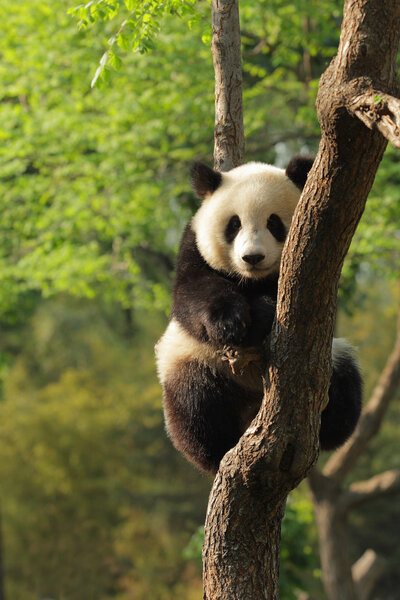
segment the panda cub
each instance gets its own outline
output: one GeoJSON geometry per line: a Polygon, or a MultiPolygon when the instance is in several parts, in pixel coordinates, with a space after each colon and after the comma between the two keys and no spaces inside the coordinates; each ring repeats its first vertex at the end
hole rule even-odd
{"type": "MultiPolygon", "coordinates": [[[[227,356],[230,348],[261,348],[271,330],[275,314],[281,253],[294,211],[313,161],[309,158],[297,156],[292,159],[285,170],[266,164],[253,162],[222,173],[196,162],[191,171],[192,188],[203,203],[184,231],[177,262],[171,321],[156,347],[158,375],[162,385],[166,429],[175,447],[201,469],[214,474],[224,454],[235,445],[259,410],[263,396],[262,369],[259,361],[253,361],[241,372],[232,368],[227,356]]],[[[343,340],[333,340],[333,369],[329,392],[329,402],[322,414],[320,434],[321,448],[327,450],[340,446],[354,431],[361,409],[361,376],[350,346],[343,340]]]]}

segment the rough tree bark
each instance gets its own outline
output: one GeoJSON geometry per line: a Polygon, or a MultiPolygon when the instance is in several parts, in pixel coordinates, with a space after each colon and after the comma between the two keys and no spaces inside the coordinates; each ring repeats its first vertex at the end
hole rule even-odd
{"type": "Polygon", "coordinates": [[[215,77],[215,101],[214,160],[215,168],[221,171],[226,171],[243,163],[245,150],[243,118],[242,89],[241,44],[238,0],[212,0],[212,49],[215,77]]]}
{"type": "MultiPolygon", "coordinates": [[[[318,110],[322,131],[320,148],[294,217],[282,258],[277,314],[271,339],[268,374],[263,404],[258,415],[235,448],[224,457],[212,489],[207,513],[204,549],[204,598],[209,600],[262,599],[274,600],[279,597],[278,586],[280,527],[287,495],[307,474],[317,459],[320,413],[326,403],[338,282],[343,261],[362,212],[386,143],[380,132],[398,139],[399,101],[395,59],[399,38],[399,0],[346,0],[342,33],[338,54],[322,78],[318,98],[318,110]]],[[[236,3],[214,1],[215,5],[228,11],[236,3]]]]}
{"type": "Polygon", "coordinates": [[[364,410],[355,433],[345,446],[335,452],[325,466],[322,472],[314,471],[309,476],[319,533],[322,574],[325,591],[329,600],[366,600],[376,581],[382,573],[383,565],[378,556],[371,550],[353,566],[347,552],[350,544],[347,529],[347,520],[349,512],[361,504],[382,496],[400,492],[400,471],[392,470],[373,477],[367,481],[354,483],[346,488],[343,484],[345,478],[354,466],[372,438],[378,431],[385,413],[400,384],[400,309],[399,309],[396,341],[390,356],[369,401],[364,410]]]}

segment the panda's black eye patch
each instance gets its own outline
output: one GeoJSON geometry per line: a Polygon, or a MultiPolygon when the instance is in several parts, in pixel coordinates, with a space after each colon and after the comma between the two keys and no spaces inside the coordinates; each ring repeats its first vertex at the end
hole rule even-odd
{"type": "Polygon", "coordinates": [[[237,215],[233,215],[229,220],[225,229],[225,238],[228,243],[232,243],[241,227],[241,223],[240,219],[237,215]]]}
{"type": "Polygon", "coordinates": [[[283,223],[279,216],[275,214],[271,214],[271,215],[268,219],[267,224],[267,228],[275,238],[279,242],[285,242],[287,232],[283,223]]]}

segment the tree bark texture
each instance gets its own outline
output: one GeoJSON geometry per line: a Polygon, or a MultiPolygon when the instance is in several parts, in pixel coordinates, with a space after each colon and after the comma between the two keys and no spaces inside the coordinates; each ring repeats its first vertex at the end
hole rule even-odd
{"type": "MultiPolygon", "coordinates": [[[[326,404],[330,372],[331,346],[336,308],[338,282],[343,261],[360,218],[386,144],[385,140],[374,123],[369,130],[358,117],[354,99],[370,90],[379,89],[388,96],[398,94],[395,63],[399,31],[399,0],[346,0],[342,34],[338,54],[322,78],[317,103],[322,132],[320,148],[295,214],[282,257],[277,309],[268,358],[269,365],[264,398],[259,414],[234,448],[222,460],[210,496],[203,553],[204,567],[204,598],[209,600],[260,599],[276,600],[279,596],[278,581],[280,526],[287,494],[306,476],[318,457],[318,437],[321,411],[326,404]]],[[[219,8],[232,3],[214,2],[219,8]]]]}
{"type": "Polygon", "coordinates": [[[244,159],[244,138],[242,88],[241,39],[240,33],[239,10],[239,0],[212,0],[212,49],[215,77],[215,99],[214,160],[215,168],[221,171],[226,171],[243,163],[244,159]]]}

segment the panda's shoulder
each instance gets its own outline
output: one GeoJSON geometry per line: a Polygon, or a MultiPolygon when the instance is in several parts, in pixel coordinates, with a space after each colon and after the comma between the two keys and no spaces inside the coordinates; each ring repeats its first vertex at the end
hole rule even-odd
{"type": "Polygon", "coordinates": [[[195,271],[205,269],[205,262],[198,249],[196,239],[196,234],[192,226],[191,220],[186,226],[181,239],[177,260],[177,272],[184,270],[195,271]]]}
{"type": "Polygon", "coordinates": [[[198,282],[201,280],[206,287],[203,291],[204,295],[208,293],[208,286],[212,280],[215,288],[216,282],[224,278],[222,274],[216,271],[208,264],[199,251],[196,240],[196,234],[192,227],[191,222],[189,222],[184,231],[181,242],[176,264],[174,283],[174,289],[175,291],[182,286],[186,286],[192,282],[196,285],[197,292],[199,290],[198,282]]]}

